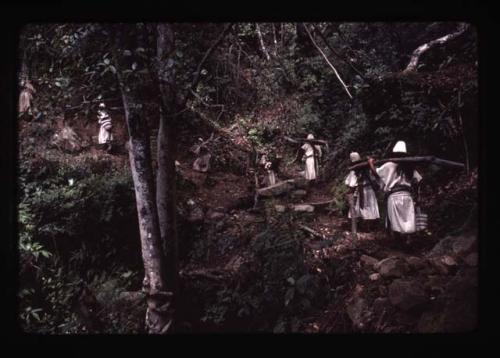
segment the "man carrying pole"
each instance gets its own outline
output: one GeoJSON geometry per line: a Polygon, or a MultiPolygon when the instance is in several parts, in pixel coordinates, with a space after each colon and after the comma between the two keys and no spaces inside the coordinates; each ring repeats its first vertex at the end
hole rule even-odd
{"type": "MultiPolygon", "coordinates": [[[[414,202],[411,193],[412,184],[419,184],[423,177],[415,170],[413,162],[387,162],[378,168],[374,167],[374,158],[369,158],[368,163],[371,171],[375,177],[379,179],[386,195],[387,208],[386,219],[386,226],[391,232],[392,236],[401,234],[405,235],[414,233],[416,231],[415,222],[415,211],[414,202]]],[[[403,141],[398,141],[393,149],[393,156],[396,158],[403,158],[408,157],[406,149],[406,143],[403,141]]]]}
{"type": "MultiPolygon", "coordinates": [[[[369,169],[370,168],[360,168],[350,171],[345,180],[345,185],[349,186],[348,199],[350,204],[350,208],[348,216],[352,221],[352,229],[354,236],[357,232],[357,226],[356,222],[357,218],[361,218],[366,221],[367,224],[372,222],[380,217],[375,190],[378,190],[378,186],[369,169]]],[[[352,152],[350,155],[350,159],[352,163],[359,163],[361,159],[360,155],[356,152],[352,152]]]]}

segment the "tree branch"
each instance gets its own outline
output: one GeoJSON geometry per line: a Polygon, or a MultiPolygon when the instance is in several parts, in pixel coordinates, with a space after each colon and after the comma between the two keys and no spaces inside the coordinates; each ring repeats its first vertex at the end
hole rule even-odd
{"type": "Polygon", "coordinates": [[[426,52],[431,48],[437,45],[440,45],[446,43],[462,34],[469,28],[469,24],[461,24],[456,32],[452,33],[431,41],[420,46],[414,51],[411,57],[410,61],[407,66],[403,72],[405,73],[407,72],[416,71],[418,64],[420,58],[422,54],[426,52]]]}
{"type": "Polygon", "coordinates": [[[262,50],[267,60],[270,61],[270,56],[265,46],[260,28],[258,23],[256,23],[256,30],[261,47],[262,50]]]}
{"type": "Polygon", "coordinates": [[[347,60],[330,46],[327,39],[323,33],[317,28],[313,25],[313,29],[318,33],[320,37],[331,52],[333,53],[341,60],[345,63],[349,65],[362,79],[365,79],[364,75],[349,61],[347,60]]]}
{"type": "Polygon", "coordinates": [[[324,53],[314,40],[309,30],[305,24],[303,24],[306,31],[313,44],[321,54],[330,67],[332,68],[336,76],[341,83],[344,89],[350,98],[350,99],[354,99],[353,98],[346,85],[340,76],[335,68],[328,59],[324,53]]]}
{"type": "Polygon", "coordinates": [[[206,61],[215,49],[223,39],[226,34],[233,24],[230,23],[225,26],[223,30],[219,36],[212,45],[206,52],[199,64],[195,73],[192,83],[187,92],[183,101],[183,105],[179,108],[184,108],[186,103],[193,91],[195,92],[198,84],[200,80],[200,74],[203,66],[206,61]]]}

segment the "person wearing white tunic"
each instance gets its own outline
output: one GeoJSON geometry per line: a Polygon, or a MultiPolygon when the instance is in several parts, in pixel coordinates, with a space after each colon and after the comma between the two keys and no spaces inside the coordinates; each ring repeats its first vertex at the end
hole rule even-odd
{"type": "Polygon", "coordinates": [[[100,128],[98,138],[98,143],[107,145],[108,151],[111,147],[111,143],[113,139],[113,136],[111,132],[112,127],[112,123],[111,118],[105,109],[106,107],[104,103],[100,103],[98,113],[97,115],[100,128]]]}
{"type": "MultiPolygon", "coordinates": [[[[380,218],[376,194],[373,186],[376,185],[376,179],[371,174],[367,168],[355,171],[351,169],[345,180],[345,184],[351,189],[351,193],[355,193],[357,198],[354,207],[354,217],[360,217],[365,220],[374,220],[380,218]]],[[[356,152],[350,153],[350,162],[357,162],[361,160],[360,155],[356,152]]],[[[351,218],[351,210],[349,210],[348,217],[351,218]]]]}
{"type": "Polygon", "coordinates": [[[277,180],[275,171],[273,169],[272,162],[268,160],[266,155],[262,155],[261,160],[260,158],[259,164],[265,169],[266,173],[263,184],[266,186],[268,186],[276,184],[277,180]]]}
{"type": "Polygon", "coordinates": [[[32,105],[34,93],[36,92],[34,88],[28,80],[20,82],[22,89],[20,93],[18,106],[19,116],[28,115],[30,118],[33,114],[33,103],[32,105]]]}
{"type": "MultiPolygon", "coordinates": [[[[394,232],[405,234],[410,234],[416,232],[414,202],[410,193],[412,181],[419,183],[423,177],[419,173],[410,166],[406,166],[402,163],[389,162],[385,163],[379,168],[375,168],[373,158],[370,158],[368,162],[373,173],[380,179],[383,189],[387,196],[387,206],[386,225],[394,232]]],[[[405,142],[399,140],[393,149],[394,155],[403,157],[407,155],[405,142]]]]}
{"type": "MultiPolygon", "coordinates": [[[[305,153],[303,159],[305,162],[305,178],[308,180],[314,180],[318,178],[319,170],[319,165],[318,161],[322,154],[320,145],[313,145],[306,142],[301,148],[305,153]]],[[[307,139],[314,139],[314,136],[312,134],[308,134],[307,139]]]]}

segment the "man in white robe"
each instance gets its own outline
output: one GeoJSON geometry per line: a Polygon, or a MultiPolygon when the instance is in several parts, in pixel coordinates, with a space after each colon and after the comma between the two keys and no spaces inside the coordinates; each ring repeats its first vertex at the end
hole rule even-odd
{"type": "MultiPolygon", "coordinates": [[[[345,183],[350,189],[349,195],[355,195],[354,217],[359,217],[365,220],[374,220],[380,217],[379,212],[376,194],[375,195],[374,185],[377,185],[376,180],[371,174],[367,168],[365,168],[357,171],[351,170],[345,179],[345,183]]],[[[362,159],[357,152],[350,153],[350,159],[352,163],[358,162],[362,159]]],[[[351,210],[349,210],[348,217],[351,218],[351,210]]]]}
{"type": "MultiPolygon", "coordinates": [[[[386,226],[390,227],[391,231],[403,234],[410,234],[416,232],[415,221],[415,213],[414,202],[410,193],[412,181],[419,183],[422,178],[420,174],[409,166],[404,169],[404,163],[386,162],[380,168],[375,168],[373,157],[368,160],[371,169],[375,176],[379,178],[384,191],[387,196],[387,205],[386,226]]],[[[393,149],[394,155],[403,157],[407,155],[405,142],[399,140],[393,149]]]]}
{"type": "Polygon", "coordinates": [[[199,172],[208,172],[210,169],[210,163],[211,155],[205,145],[200,145],[200,146],[196,148],[194,152],[199,156],[196,159],[193,163],[193,169],[199,172]]]}
{"type": "Polygon", "coordinates": [[[33,97],[35,92],[36,92],[34,88],[29,81],[25,80],[21,81],[21,90],[19,98],[18,111],[20,117],[24,116],[33,117],[33,97]]]}
{"type": "MultiPolygon", "coordinates": [[[[305,152],[303,158],[304,163],[305,161],[305,178],[308,180],[317,180],[319,173],[319,160],[322,156],[321,147],[318,145],[314,145],[307,142],[300,148],[305,152]]],[[[314,139],[313,134],[308,134],[307,139],[314,139]]]]}
{"type": "Polygon", "coordinates": [[[98,118],[98,123],[100,127],[99,132],[98,139],[98,143],[106,146],[106,148],[108,151],[111,149],[111,145],[113,138],[112,131],[111,133],[112,127],[112,123],[111,118],[105,109],[106,107],[104,103],[100,103],[97,116],[98,118]]]}
{"type": "Polygon", "coordinates": [[[273,170],[273,166],[271,161],[269,160],[268,159],[266,155],[262,155],[261,159],[260,159],[259,163],[264,169],[266,173],[266,174],[263,181],[263,185],[267,187],[268,186],[273,185],[277,183],[277,179],[275,171],[273,170]]]}

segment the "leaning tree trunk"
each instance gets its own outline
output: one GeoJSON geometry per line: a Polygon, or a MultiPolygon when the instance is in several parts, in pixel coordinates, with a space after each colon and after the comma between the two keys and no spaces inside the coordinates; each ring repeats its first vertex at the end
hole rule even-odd
{"type": "Polygon", "coordinates": [[[157,24],[157,74],[160,93],[160,124],[158,134],[158,154],[157,191],[156,196],[161,237],[165,246],[167,287],[171,290],[175,302],[178,294],[178,244],[176,226],[176,181],[175,158],[176,152],[175,123],[176,99],[175,80],[173,66],[167,67],[168,63],[174,60],[174,34],[169,24],[157,24]]]}

